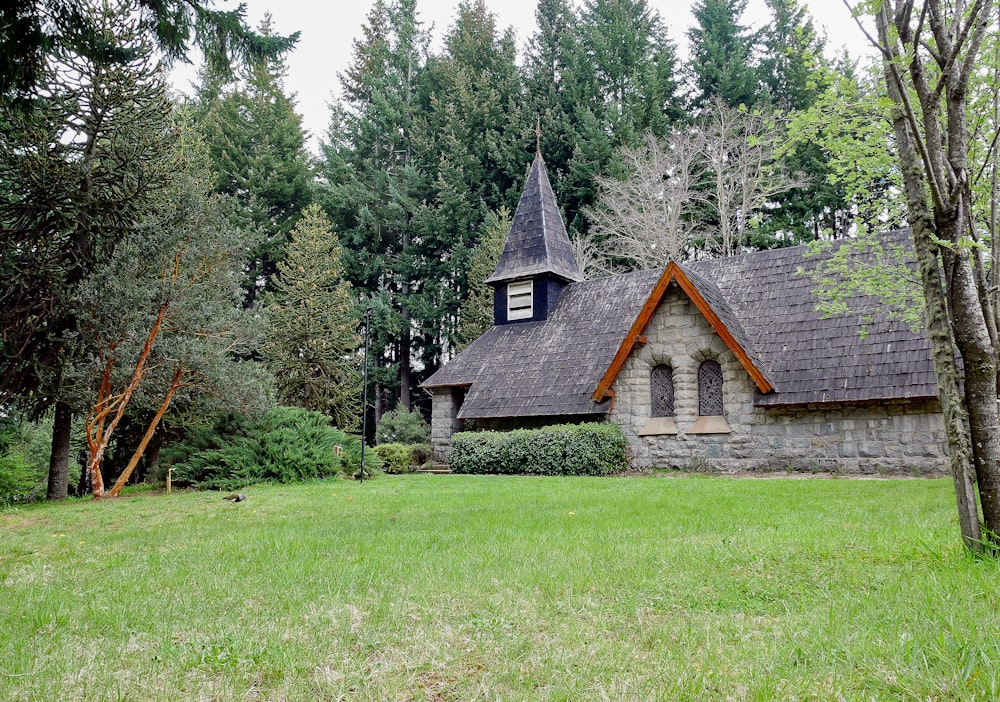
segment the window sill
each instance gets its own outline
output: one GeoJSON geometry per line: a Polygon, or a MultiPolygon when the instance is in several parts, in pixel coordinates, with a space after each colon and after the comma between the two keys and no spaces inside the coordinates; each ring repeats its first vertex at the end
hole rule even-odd
{"type": "Polygon", "coordinates": [[[692,434],[729,434],[731,430],[724,416],[700,416],[692,426],[688,429],[687,433],[692,434]]]}
{"type": "Polygon", "coordinates": [[[669,435],[677,435],[677,429],[674,417],[654,417],[649,420],[643,428],[638,431],[638,436],[669,435]]]}

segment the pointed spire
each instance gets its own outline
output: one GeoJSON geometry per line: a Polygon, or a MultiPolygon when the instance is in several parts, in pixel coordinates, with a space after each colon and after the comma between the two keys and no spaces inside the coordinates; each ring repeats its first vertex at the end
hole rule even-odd
{"type": "MultiPolygon", "coordinates": [[[[569,282],[582,281],[584,277],[579,268],[549,181],[540,149],[534,159],[496,270],[485,282],[494,283],[549,274],[569,282]]],[[[540,127],[537,133],[540,147],[540,127]]]]}

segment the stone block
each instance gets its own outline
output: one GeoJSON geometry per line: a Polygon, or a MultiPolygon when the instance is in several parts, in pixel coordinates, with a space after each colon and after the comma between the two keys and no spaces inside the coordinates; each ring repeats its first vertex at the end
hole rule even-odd
{"type": "Polygon", "coordinates": [[[858,446],[858,455],[862,458],[880,458],[885,456],[885,449],[883,443],[872,441],[863,441],[858,446]]]}

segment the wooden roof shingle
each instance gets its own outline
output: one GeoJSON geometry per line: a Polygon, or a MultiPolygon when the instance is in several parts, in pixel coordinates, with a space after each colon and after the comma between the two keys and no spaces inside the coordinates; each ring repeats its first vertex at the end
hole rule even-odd
{"type": "Polygon", "coordinates": [[[496,270],[485,282],[492,284],[546,274],[551,274],[570,282],[582,281],[584,277],[579,268],[549,181],[542,156],[538,152],[532,164],[503,249],[496,270]]]}
{"type": "MultiPolygon", "coordinates": [[[[701,310],[754,378],[759,390],[754,403],[763,407],[936,398],[936,379],[927,334],[877,312],[877,300],[857,297],[852,304],[857,313],[824,319],[817,311],[812,279],[796,271],[815,265],[802,246],[673,265],[675,271],[646,271],[568,285],[548,321],[507,325],[493,328],[425,382],[423,387],[470,386],[459,418],[481,418],[601,414],[610,408],[609,390],[619,369],[613,366],[633,351],[628,336],[643,333],[640,315],[657,306],[667,283],[677,282],[700,308],[697,298],[708,308],[701,310]]],[[[892,232],[885,235],[904,242],[906,232],[892,232]]]]}

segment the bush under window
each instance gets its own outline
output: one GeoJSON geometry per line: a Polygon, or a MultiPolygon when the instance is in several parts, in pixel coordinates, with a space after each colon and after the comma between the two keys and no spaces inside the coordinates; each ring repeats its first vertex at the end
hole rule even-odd
{"type": "Polygon", "coordinates": [[[459,433],[455,435],[448,456],[448,461],[452,471],[458,473],[556,475],[609,475],[627,469],[627,441],[620,427],[612,424],[587,423],[578,425],[557,425],[535,430],[518,430],[507,432],[488,431],[459,433]]]}

